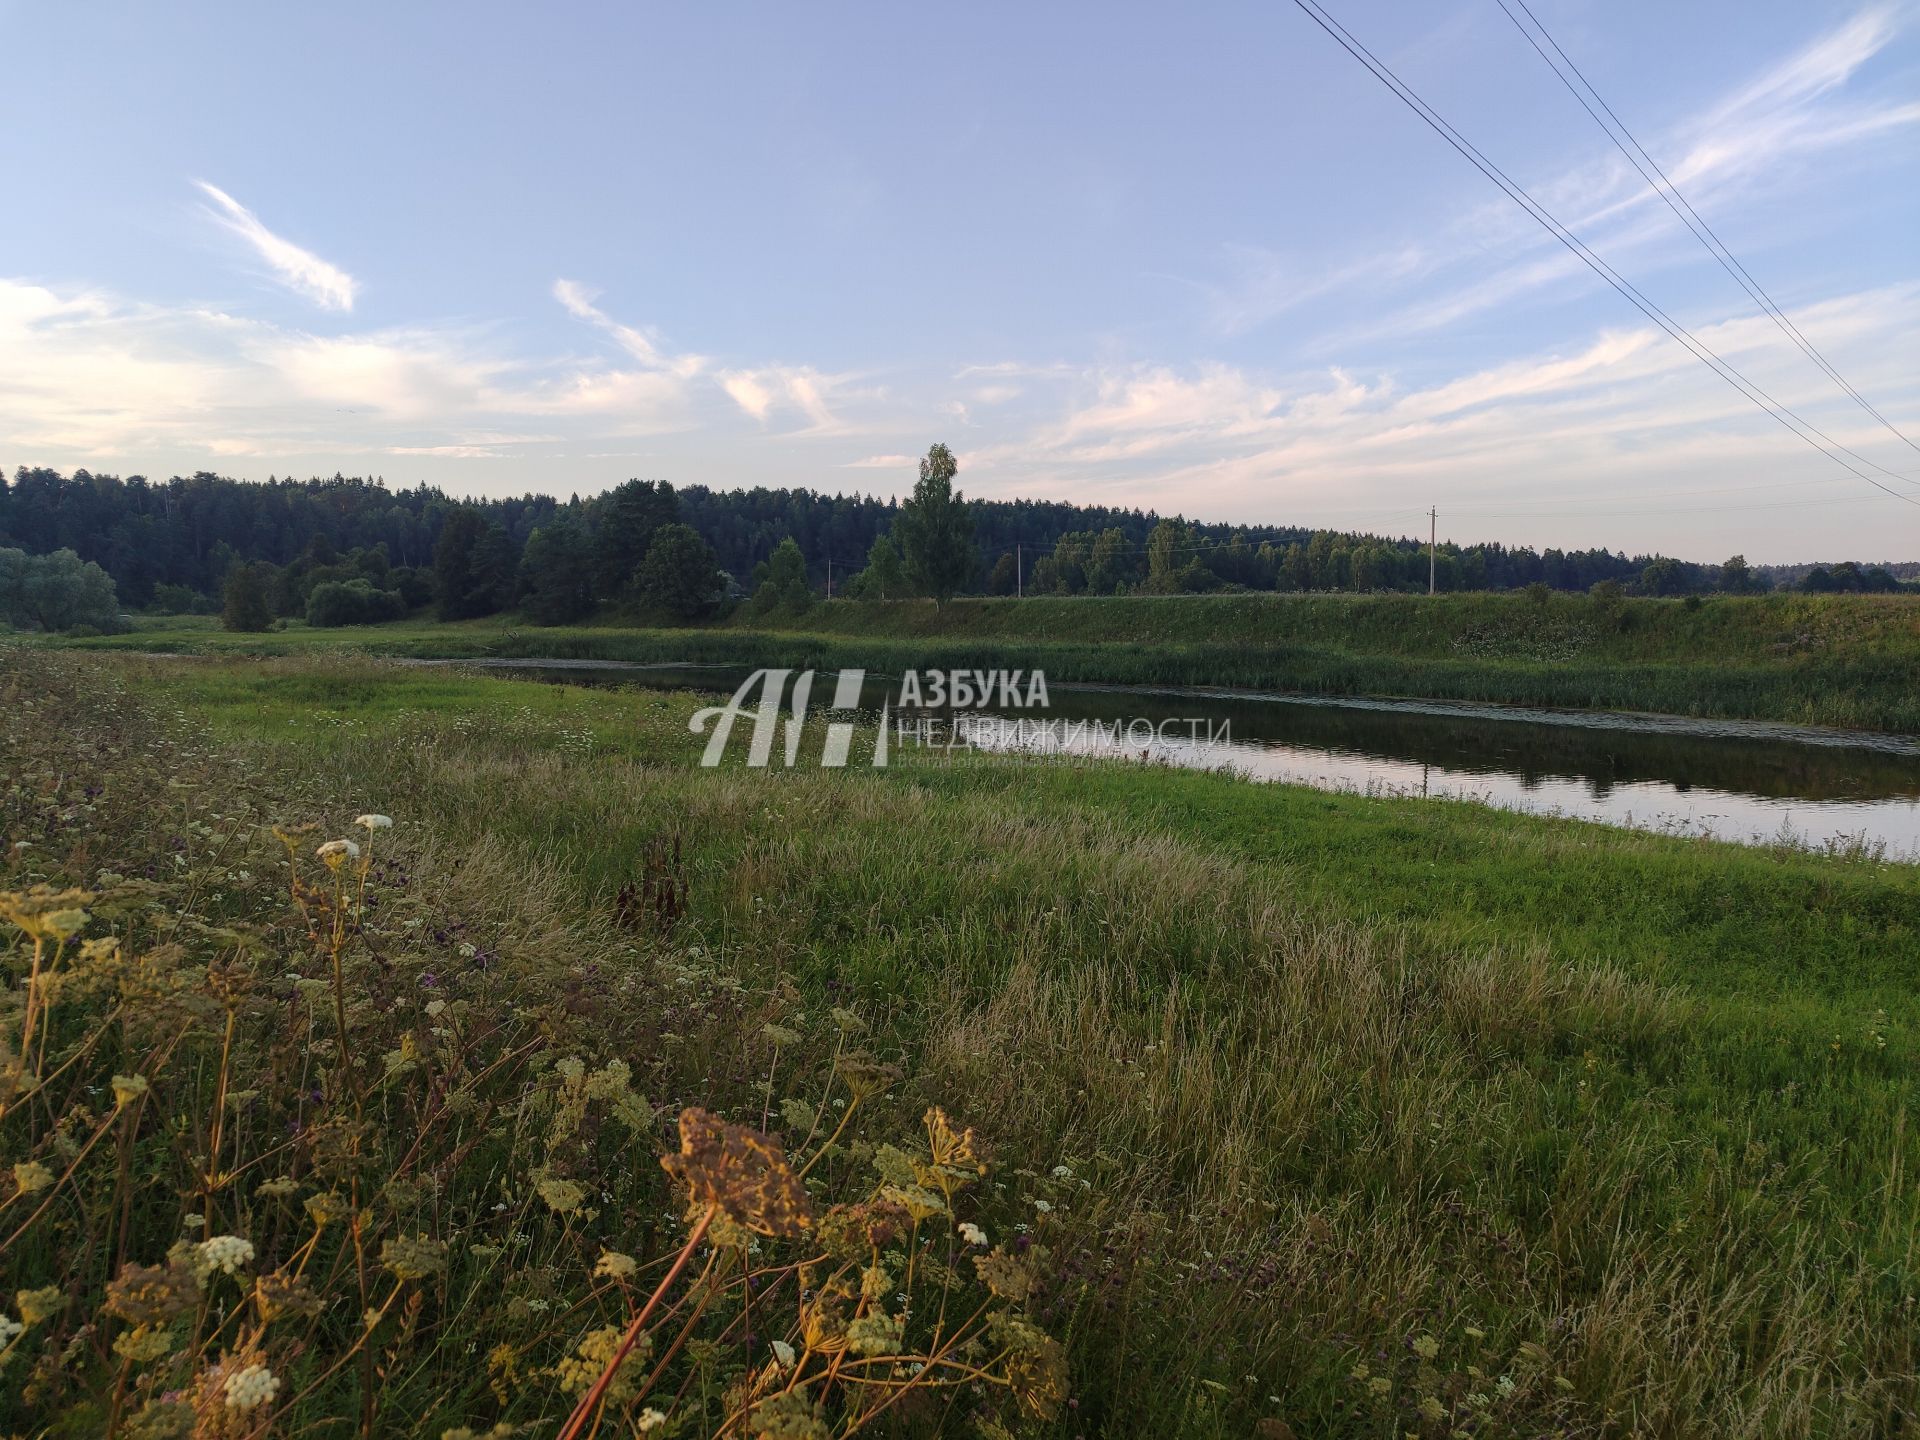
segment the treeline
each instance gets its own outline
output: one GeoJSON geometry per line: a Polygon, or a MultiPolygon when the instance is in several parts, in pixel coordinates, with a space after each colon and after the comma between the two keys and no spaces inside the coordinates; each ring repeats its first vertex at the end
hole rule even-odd
{"type": "MultiPolygon", "coordinates": [[[[634,480],[587,500],[538,494],[466,501],[429,486],[390,490],[380,479],[341,476],[244,482],[204,473],[164,480],[21,467],[0,489],[0,546],[38,557],[65,551],[111,578],[121,608],[180,611],[238,607],[248,624],[298,617],[316,624],[364,623],[435,605],[449,619],[520,609],[535,623],[565,623],[612,604],[693,617],[750,594],[763,606],[802,607],[830,585],[835,595],[925,595],[928,553],[909,565],[901,502],[797,488],[726,491],[634,480]]],[[[1439,590],[1588,589],[1602,583],[1653,596],[1770,589],[1770,574],[1735,557],[1721,566],[1613,552],[1443,543],[1431,557],[1422,539],[1289,527],[1259,530],[1132,510],[1039,501],[959,501],[939,511],[950,555],[939,561],[943,591],[1110,595],[1243,589],[1289,591],[1425,591],[1431,575],[1439,590]]],[[[1816,566],[1797,578],[1796,589],[1897,591],[1902,583],[1884,567],[1816,566]]],[[[934,447],[949,491],[955,466],[944,447],[934,447]]]]}

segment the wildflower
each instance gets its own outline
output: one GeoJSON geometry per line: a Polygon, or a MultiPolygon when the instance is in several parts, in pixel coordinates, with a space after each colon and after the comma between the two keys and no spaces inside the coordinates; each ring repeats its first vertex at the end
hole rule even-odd
{"type": "Polygon", "coordinates": [[[89,917],[84,909],[68,908],[43,914],[40,918],[44,927],[56,937],[62,940],[69,938],[83,928],[89,917]]]}
{"type": "Polygon", "coordinates": [[[270,1321],[285,1318],[307,1318],[318,1314],[323,1306],[320,1298],[300,1279],[277,1272],[260,1276],[256,1282],[253,1299],[262,1321],[270,1321]]]}
{"type": "Polygon", "coordinates": [[[111,1081],[112,1089],[117,1103],[122,1106],[127,1105],[147,1093],[149,1086],[145,1077],[137,1074],[129,1076],[116,1074],[111,1081]]]}
{"type": "Polygon", "coordinates": [[[245,1413],[273,1400],[281,1383],[265,1365],[253,1364],[229,1375],[224,1382],[227,1409],[245,1413]]]}
{"type": "Polygon", "coordinates": [[[750,1428],[755,1440],[826,1440],[832,1433],[825,1421],[820,1404],[803,1393],[781,1393],[767,1397],[756,1404],[752,1412],[750,1428]]]}
{"type": "Polygon", "coordinates": [[[262,1182],[255,1190],[256,1195],[273,1198],[285,1198],[297,1192],[299,1185],[292,1177],[281,1176],[262,1182]]]}
{"type": "Polygon", "coordinates": [[[1042,1214],[1046,1214],[1051,1212],[1053,1207],[1050,1203],[1042,1199],[1037,1199],[1032,1202],[1036,1211],[1042,1214]]]}
{"type": "Polygon", "coordinates": [[[905,1209],[912,1219],[921,1221],[946,1211],[946,1205],[940,1194],[917,1184],[902,1186],[889,1185],[883,1188],[883,1197],[905,1209]]]}
{"type": "Polygon", "coordinates": [[[384,1241],[381,1254],[381,1264],[401,1280],[420,1280],[443,1272],[447,1265],[447,1247],[444,1242],[421,1236],[412,1238],[398,1237],[384,1241]]]}
{"type": "Polygon", "coordinates": [[[791,1344],[783,1340],[776,1339],[771,1342],[771,1348],[778,1366],[783,1370],[790,1369],[794,1366],[796,1359],[796,1352],[791,1344]]]}
{"type": "Polygon", "coordinates": [[[962,1222],[958,1227],[958,1232],[965,1243],[970,1246],[979,1247],[985,1247],[988,1243],[986,1234],[982,1227],[972,1222],[962,1222]]]}
{"type": "Polygon", "coordinates": [[[54,1183],[54,1175],[48,1167],[37,1161],[15,1163],[13,1170],[14,1179],[20,1193],[31,1194],[47,1188],[54,1183]]]}
{"type": "Polygon", "coordinates": [[[538,1181],[537,1189],[542,1198],[557,1213],[565,1215],[579,1209],[585,1197],[585,1191],[573,1181],[550,1177],[538,1181]]]}
{"type": "Polygon", "coordinates": [[[1445,1410],[1440,1401],[1432,1396],[1427,1396],[1421,1400],[1417,1408],[1422,1417],[1430,1424],[1437,1424],[1444,1418],[1445,1410]]]}
{"type": "Polygon", "coordinates": [[[595,1268],[596,1275],[618,1280],[630,1277],[638,1270],[637,1262],[632,1256],[619,1252],[605,1250],[600,1257],[595,1268]]]}
{"type": "Polygon", "coordinates": [[[1030,1268],[1001,1248],[995,1248],[989,1255],[974,1257],[974,1266],[979,1278],[996,1296],[1017,1303],[1025,1300],[1032,1287],[1034,1278],[1030,1268]]]}
{"type": "Polygon", "coordinates": [[[356,817],[353,823],[371,831],[392,827],[393,822],[390,817],[375,813],[367,813],[356,817]]]}
{"type": "Polygon", "coordinates": [[[22,1290],[17,1293],[16,1298],[22,1321],[29,1327],[58,1313],[64,1304],[64,1290],[58,1285],[51,1285],[35,1290],[22,1290]]]}
{"type": "Polygon", "coordinates": [[[0,1354],[4,1352],[25,1329],[25,1325],[9,1316],[0,1313],[0,1354]]]}
{"type": "Polygon", "coordinates": [[[160,1359],[170,1353],[174,1347],[174,1334],[167,1326],[144,1323],[122,1333],[113,1341],[112,1350],[132,1363],[144,1363],[160,1359]]]}
{"type": "Polygon", "coordinates": [[[209,1274],[216,1269],[231,1275],[237,1273],[239,1268],[251,1262],[256,1254],[251,1241],[239,1236],[224,1235],[212,1237],[200,1243],[198,1250],[199,1260],[209,1274]]]}
{"type": "Polygon", "coordinates": [[[1065,1163],[1053,1167],[1051,1174],[1055,1179],[1071,1179],[1074,1173],[1065,1163]]]}
{"type": "Polygon", "coordinates": [[[665,1424],[668,1418],[665,1413],[654,1407],[648,1407],[641,1412],[635,1422],[636,1428],[643,1433],[657,1428],[665,1424]]]}
{"type": "Polygon", "coordinates": [[[351,1211],[347,1199],[332,1191],[309,1196],[303,1206],[317,1228],[345,1220],[351,1211]]]}
{"type": "Polygon", "coordinates": [[[1423,1335],[1412,1341],[1412,1349],[1420,1358],[1430,1361],[1436,1357],[1440,1349],[1439,1342],[1429,1335],[1423,1335]]]}
{"type": "Polygon", "coordinates": [[[904,1326],[900,1319],[877,1313],[851,1320],[846,1329],[848,1347],[856,1355],[875,1357],[900,1353],[904,1338],[904,1326]]]}
{"type": "Polygon", "coordinates": [[[360,848],[356,842],[344,839],[337,839],[324,843],[316,848],[315,854],[330,868],[337,870],[349,859],[357,859],[360,854],[360,848]]]}
{"type": "Polygon", "coordinates": [[[427,1015],[431,1017],[437,1017],[447,1009],[447,1001],[437,998],[428,1002],[424,1008],[427,1015]]]}
{"type": "MultiPolygon", "coordinates": [[[[623,1337],[623,1327],[609,1325],[589,1332],[578,1344],[574,1354],[563,1358],[554,1368],[554,1373],[568,1393],[582,1395],[591,1389],[619,1352],[623,1337]]],[[[644,1364],[651,1354],[651,1335],[644,1333],[622,1359],[606,1392],[609,1403],[617,1403],[629,1397],[642,1376],[644,1364]]]]}
{"type": "Polygon", "coordinates": [[[813,1224],[808,1193],[780,1148],[764,1136],[744,1126],[726,1124],[708,1112],[691,1106],[680,1116],[681,1151],[661,1158],[662,1167],[686,1184],[695,1207],[713,1205],[744,1228],[772,1236],[801,1234],[813,1224]]]}

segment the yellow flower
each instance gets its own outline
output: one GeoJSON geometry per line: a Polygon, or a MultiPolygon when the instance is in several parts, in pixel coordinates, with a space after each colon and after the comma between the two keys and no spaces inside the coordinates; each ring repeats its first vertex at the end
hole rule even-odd
{"type": "Polygon", "coordinates": [[[360,854],[360,848],[356,842],[344,839],[337,839],[324,843],[316,848],[315,854],[331,869],[337,870],[350,859],[357,859],[360,854]]]}
{"type": "Polygon", "coordinates": [[[595,1268],[596,1275],[614,1279],[624,1279],[633,1275],[638,1269],[637,1261],[631,1256],[620,1252],[604,1251],[600,1257],[595,1268]]]}
{"type": "Polygon", "coordinates": [[[14,1178],[20,1193],[31,1194],[47,1188],[55,1182],[53,1172],[45,1165],[35,1161],[15,1163],[13,1170],[14,1178]]]}
{"type": "Polygon", "coordinates": [[[112,1089],[117,1103],[124,1106],[130,1104],[148,1091],[148,1082],[143,1075],[116,1075],[111,1080],[112,1089]]]}
{"type": "Polygon", "coordinates": [[[579,1209],[585,1197],[585,1192],[579,1185],[571,1181],[549,1177],[539,1181],[537,1187],[539,1194],[556,1213],[567,1214],[579,1209]]]}
{"type": "Polygon", "coordinates": [[[36,1290],[22,1290],[17,1292],[16,1299],[21,1318],[28,1327],[57,1314],[64,1305],[64,1292],[59,1285],[50,1285],[36,1290]]]}

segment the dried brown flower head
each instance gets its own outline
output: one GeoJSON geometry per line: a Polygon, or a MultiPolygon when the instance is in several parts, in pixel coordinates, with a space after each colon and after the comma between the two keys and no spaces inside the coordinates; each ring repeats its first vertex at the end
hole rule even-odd
{"type": "Polygon", "coordinates": [[[778,1145],[750,1127],[726,1123],[704,1109],[689,1107],[680,1116],[681,1150],[662,1159],[663,1168],[687,1186],[694,1207],[715,1206],[734,1223],[770,1237],[799,1235],[812,1226],[811,1204],[804,1186],[778,1145]]]}

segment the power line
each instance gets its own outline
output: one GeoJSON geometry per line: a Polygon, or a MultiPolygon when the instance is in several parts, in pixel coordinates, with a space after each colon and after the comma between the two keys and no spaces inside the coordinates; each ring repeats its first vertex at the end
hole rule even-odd
{"type": "Polygon", "coordinates": [[[1293,0],[1296,5],[1464,157],[1641,312],[1727,382],[1791,432],[1851,474],[1896,499],[1920,509],[1920,500],[1892,489],[1840,459],[1829,436],[1774,399],[1652,302],[1467,140],[1313,0],[1293,0]]]}
{"type": "Polygon", "coordinates": [[[1871,416],[1906,445],[1920,452],[1919,446],[1865,398],[1805,336],[1738,259],[1650,155],[1523,0],[1513,0],[1588,93],[1584,96],[1510,7],[1507,0],[1495,1],[1564,85],[1659,196],[1708,251],[1800,350],[1871,416]],[[1589,94],[1613,124],[1601,119],[1587,99],[1589,94]]]}

